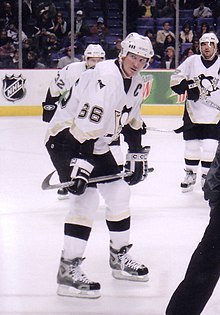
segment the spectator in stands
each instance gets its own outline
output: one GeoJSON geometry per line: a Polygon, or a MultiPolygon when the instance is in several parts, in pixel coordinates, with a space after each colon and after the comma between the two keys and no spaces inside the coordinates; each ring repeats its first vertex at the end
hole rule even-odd
{"type": "Polygon", "coordinates": [[[205,6],[204,1],[202,1],[200,2],[198,7],[194,9],[193,13],[193,17],[197,18],[204,17],[202,18],[208,17],[212,17],[212,11],[209,7],[205,6]]]}
{"type": "Polygon", "coordinates": [[[90,35],[90,30],[86,22],[84,14],[82,10],[78,10],[76,13],[75,22],[74,30],[76,35],[79,40],[83,38],[82,37],[90,35]]]}
{"type": "Polygon", "coordinates": [[[0,48],[0,57],[1,61],[5,61],[9,59],[10,57],[15,51],[16,50],[14,45],[13,44],[12,39],[7,37],[6,43],[2,46],[0,48]]]}
{"type": "Polygon", "coordinates": [[[208,33],[209,33],[211,29],[210,28],[209,24],[207,22],[203,22],[200,27],[199,32],[198,30],[197,34],[198,40],[203,34],[208,33]]]}
{"type": "Polygon", "coordinates": [[[194,54],[194,52],[192,48],[186,48],[181,57],[180,63],[181,63],[187,59],[188,57],[194,54]]]}
{"type": "Polygon", "coordinates": [[[164,56],[164,52],[163,45],[157,43],[155,39],[156,38],[151,38],[151,41],[154,52],[154,59],[158,60],[156,61],[161,61],[164,56]]]}
{"type": "Polygon", "coordinates": [[[27,55],[29,51],[35,50],[35,48],[33,44],[33,40],[31,38],[27,38],[27,39],[23,41],[22,46],[22,54],[23,60],[27,59],[27,55]]]}
{"type": "MultiPolygon", "coordinates": [[[[77,34],[74,34],[74,52],[76,57],[80,59],[84,52],[84,46],[80,40],[78,38],[77,34]]],[[[71,33],[70,31],[66,37],[65,37],[63,41],[62,48],[64,48],[64,51],[67,47],[71,46],[71,33]]]]}
{"type": "Polygon", "coordinates": [[[173,36],[175,39],[175,37],[174,33],[170,30],[171,26],[169,22],[167,21],[166,20],[163,24],[163,28],[162,30],[158,30],[157,32],[156,39],[157,43],[163,45],[165,40],[166,36],[169,34],[173,36]]]}
{"type": "Polygon", "coordinates": [[[104,40],[106,35],[110,34],[109,33],[109,31],[107,27],[105,26],[103,17],[99,17],[97,20],[96,24],[92,25],[90,29],[91,35],[95,35],[99,37],[102,40],[104,40]]]}
{"type": "Polygon", "coordinates": [[[53,31],[57,38],[60,43],[62,43],[64,38],[67,33],[67,26],[68,28],[67,22],[63,17],[63,16],[62,12],[57,11],[54,21],[54,27],[53,31]]]}
{"type": "Polygon", "coordinates": [[[175,66],[175,51],[174,47],[170,47],[172,46],[168,47],[167,48],[165,52],[165,55],[161,62],[161,69],[173,69],[177,68],[175,66]]]}
{"type": "Polygon", "coordinates": [[[145,32],[144,36],[147,36],[150,40],[155,39],[155,34],[153,30],[151,29],[147,29],[145,32]]]}
{"type": "Polygon", "coordinates": [[[122,39],[120,38],[119,37],[116,41],[115,46],[113,48],[109,49],[107,49],[106,55],[106,59],[115,59],[117,58],[119,53],[121,50],[121,45],[122,39]]]}
{"type": "Polygon", "coordinates": [[[49,18],[53,20],[55,18],[57,10],[56,11],[56,6],[54,2],[51,0],[44,0],[44,3],[43,1],[45,9],[48,10],[49,14],[49,18]]]}
{"type": "MultiPolygon", "coordinates": [[[[16,23],[10,23],[7,31],[7,37],[10,37],[12,40],[13,43],[17,48],[19,44],[19,31],[16,25],[14,24],[16,23]]],[[[21,33],[21,37],[22,41],[26,40],[27,39],[27,35],[22,31],[21,33]]]]}
{"type": "Polygon", "coordinates": [[[19,67],[19,51],[17,50],[15,50],[13,54],[11,54],[9,58],[6,62],[5,67],[8,69],[18,69],[19,67]]]}
{"type": "Polygon", "coordinates": [[[194,34],[189,23],[187,21],[183,26],[181,32],[180,30],[180,35],[179,37],[180,43],[192,43],[194,35],[194,34]]]}
{"type": "Polygon", "coordinates": [[[3,1],[3,2],[0,9],[0,27],[2,27],[6,29],[7,30],[9,26],[9,24],[13,22],[13,23],[17,21],[17,15],[13,12],[12,7],[10,3],[10,2],[3,1]]]}
{"type": "Polygon", "coordinates": [[[35,28],[34,28],[37,22],[37,11],[36,6],[34,1],[30,0],[23,0],[22,5],[22,28],[27,37],[32,37],[32,35],[36,33],[35,28]]]}
{"type": "Polygon", "coordinates": [[[140,10],[140,13],[141,17],[154,18],[158,17],[157,16],[157,11],[155,6],[153,5],[151,0],[143,0],[139,10],[140,10]]]}
{"type": "Polygon", "coordinates": [[[176,0],[168,0],[166,5],[165,5],[161,11],[161,17],[166,17],[175,18],[176,14],[176,0]]]}
{"type": "Polygon", "coordinates": [[[5,29],[1,29],[0,32],[0,46],[2,46],[6,44],[7,40],[7,31],[5,29]]]}
{"type": "Polygon", "coordinates": [[[163,46],[163,50],[165,51],[167,47],[171,47],[170,46],[175,48],[175,38],[170,34],[168,34],[165,39],[163,46]]]}
{"type": "Polygon", "coordinates": [[[192,45],[192,49],[195,55],[196,54],[200,54],[199,43],[199,42],[198,38],[194,38],[192,45]]]}
{"type": "Polygon", "coordinates": [[[46,64],[47,67],[52,68],[54,65],[54,61],[55,63],[58,59],[58,53],[61,47],[59,43],[58,42],[56,35],[53,33],[51,33],[48,37],[43,48],[42,56],[45,64],[46,64]]]}
{"type": "Polygon", "coordinates": [[[65,55],[58,60],[57,68],[59,68],[60,69],[73,62],[79,62],[81,60],[79,59],[74,57],[74,61],[71,58],[71,47],[67,47],[65,50],[65,55]]]}
{"type": "Polygon", "coordinates": [[[44,63],[39,62],[37,53],[33,51],[29,51],[27,55],[27,58],[25,58],[23,64],[23,68],[28,69],[43,69],[47,67],[43,64],[44,63]]]}
{"type": "Polygon", "coordinates": [[[40,36],[45,36],[49,35],[50,32],[53,32],[54,28],[54,24],[52,19],[49,17],[49,13],[48,9],[45,9],[45,8],[40,11],[40,16],[37,23],[36,27],[38,28],[38,33],[35,35],[40,36]]]}
{"type": "Polygon", "coordinates": [[[161,66],[161,64],[160,60],[157,59],[156,55],[155,55],[149,60],[149,64],[148,69],[159,69],[161,66]]]}

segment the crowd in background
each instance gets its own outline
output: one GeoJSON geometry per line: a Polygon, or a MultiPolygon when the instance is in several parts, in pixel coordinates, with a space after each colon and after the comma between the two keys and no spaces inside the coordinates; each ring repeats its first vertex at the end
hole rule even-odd
{"type": "MultiPolygon", "coordinates": [[[[71,33],[70,0],[22,0],[22,52],[23,68],[31,69],[34,68],[61,68],[71,62],[71,33]]],[[[105,51],[107,59],[116,58],[120,49],[120,45],[122,38],[122,24],[123,0],[75,0],[74,51],[75,61],[82,60],[83,53],[88,43],[87,39],[92,37],[97,39],[105,51]],[[114,33],[109,21],[109,16],[110,8],[115,8],[116,14],[113,19],[121,25],[121,31],[114,33]],[[93,11],[98,8],[101,14],[95,18],[94,23],[91,25],[91,18],[94,18],[93,11]],[[114,43],[109,44],[107,39],[112,35],[115,35],[114,43]]],[[[198,47],[199,39],[204,32],[212,31],[217,32],[216,27],[216,22],[220,14],[220,1],[192,1],[182,0],[179,5],[181,10],[192,9],[192,14],[180,29],[179,34],[179,43],[184,47],[183,43],[192,43],[185,50],[180,49],[180,53],[179,58],[181,62],[191,55],[199,53],[198,47]],[[201,17],[213,17],[215,22],[211,25],[205,22],[198,26],[197,21],[201,17]]],[[[18,1],[14,0],[7,0],[0,3],[0,68],[18,68],[19,61],[18,40],[19,33],[18,28],[18,1]]],[[[171,69],[175,68],[175,35],[174,26],[166,20],[161,28],[147,26],[143,35],[147,35],[152,42],[155,54],[150,63],[150,68],[154,68],[171,69]]],[[[127,0],[127,33],[134,31],[138,32],[138,19],[142,18],[146,19],[153,18],[156,20],[160,17],[175,19],[176,13],[176,0],[127,0]]]]}

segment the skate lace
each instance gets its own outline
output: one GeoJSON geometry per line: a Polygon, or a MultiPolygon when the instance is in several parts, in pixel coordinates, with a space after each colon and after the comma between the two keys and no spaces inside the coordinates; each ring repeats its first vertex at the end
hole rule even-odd
{"type": "Polygon", "coordinates": [[[134,270],[138,270],[141,266],[141,265],[133,260],[130,255],[126,254],[122,255],[121,254],[120,260],[121,258],[121,265],[122,269],[126,269],[124,268],[126,267],[130,268],[134,270]]]}
{"type": "Polygon", "coordinates": [[[70,267],[70,272],[73,280],[75,281],[79,281],[85,283],[90,283],[89,279],[86,276],[82,271],[80,267],[74,267],[72,264],[70,267]]]}

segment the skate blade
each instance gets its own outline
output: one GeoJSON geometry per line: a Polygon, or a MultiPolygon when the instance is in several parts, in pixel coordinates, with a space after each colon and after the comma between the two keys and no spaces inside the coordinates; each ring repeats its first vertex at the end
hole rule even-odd
{"type": "Polygon", "coordinates": [[[194,185],[190,185],[189,187],[182,187],[181,185],[182,191],[182,193],[184,193],[188,192],[193,191],[194,187],[194,185]]]}
{"type": "Polygon", "coordinates": [[[73,287],[63,285],[59,285],[57,290],[57,294],[60,296],[64,296],[82,298],[95,299],[101,297],[100,290],[80,290],[73,287]]]}
{"type": "Polygon", "coordinates": [[[149,277],[148,274],[139,276],[134,275],[130,275],[129,273],[119,270],[112,270],[112,276],[116,279],[122,280],[126,280],[140,282],[145,282],[149,281],[149,277]]]}
{"type": "Polygon", "coordinates": [[[59,201],[60,200],[64,200],[69,199],[69,195],[68,194],[66,195],[59,195],[59,193],[57,197],[59,201]]]}

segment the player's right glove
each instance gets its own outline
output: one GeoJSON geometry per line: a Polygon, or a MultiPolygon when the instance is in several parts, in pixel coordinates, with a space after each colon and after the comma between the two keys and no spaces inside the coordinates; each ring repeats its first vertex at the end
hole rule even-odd
{"type": "Polygon", "coordinates": [[[76,195],[80,195],[84,193],[88,184],[90,175],[94,167],[91,163],[83,159],[77,158],[73,158],[71,161],[70,166],[72,166],[73,167],[71,175],[71,180],[73,183],[72,185],[68,187],[68,191],[71,193],[76,195]]]}
{"type": "Polygon", "coordinates": [[[197,101],[199,99],[200,93],[199,89],[196,83],[192,80],[187,80],[189,81],[186,81],[187,86],[186,90],[187,90],[188,99],[190,100],[197,101]]]}
{"type": "Polygon", "coordinates": [[[126,157],[125,171],[130,172],[132,172],[132,175],[125,177],[124,180],[130,185],[134,185],[138,183],[146,178],[148,174],[148,163],[147,159],[150,149],[149,145],[141,149],[140,152],[136,153],[131,153],[129,152],[126,157]]]}

